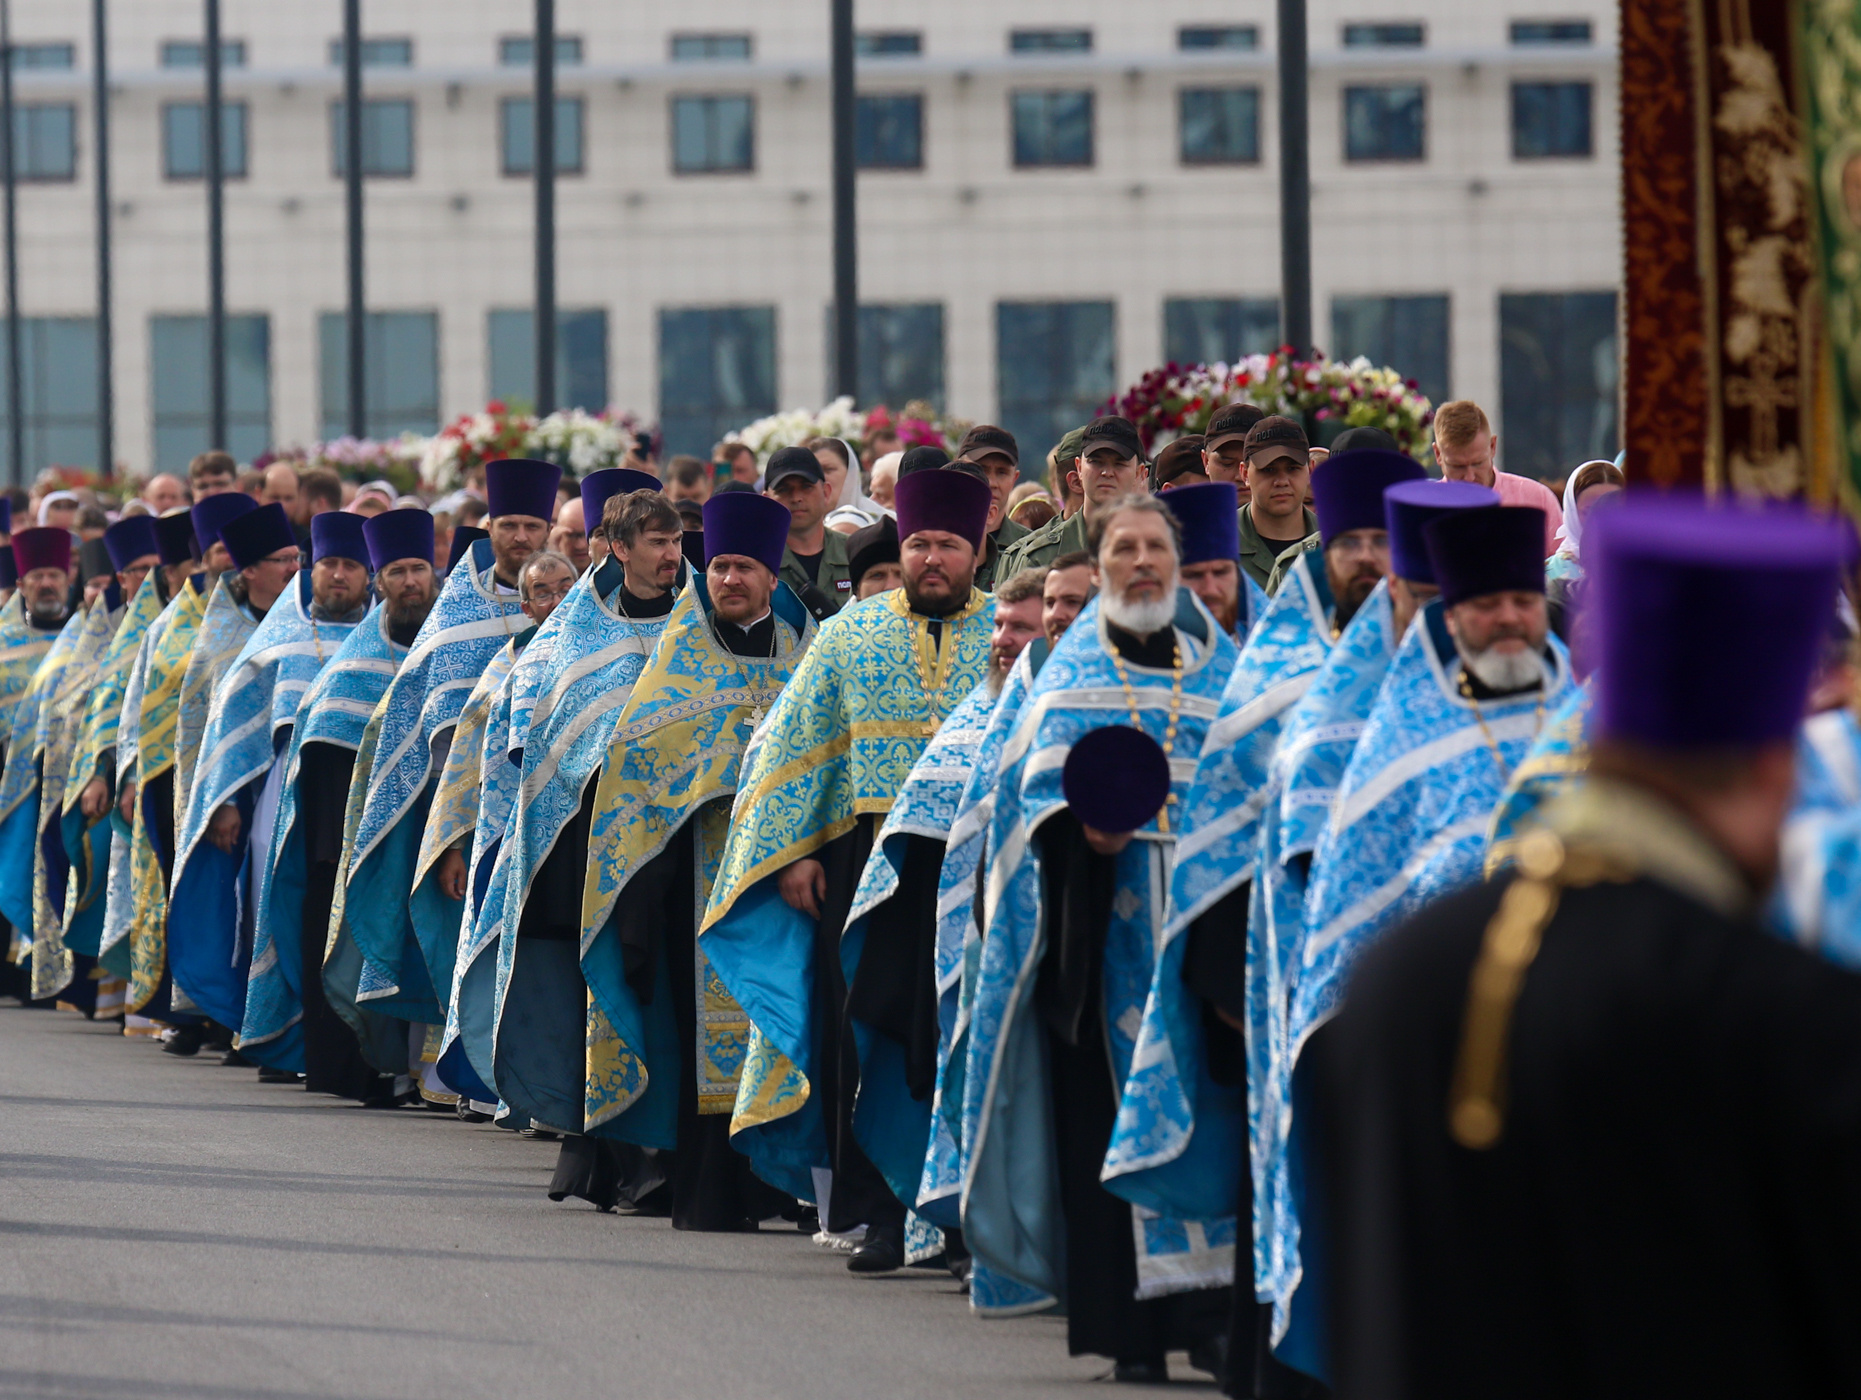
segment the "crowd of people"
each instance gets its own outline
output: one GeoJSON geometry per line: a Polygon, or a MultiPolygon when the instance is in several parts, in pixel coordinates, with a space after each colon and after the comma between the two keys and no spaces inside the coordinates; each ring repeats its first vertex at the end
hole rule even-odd
{"type": "Polygon", "coordinates": [[[1498,439],[1475,403],[1437,411],[1430,470],[1373,428],[1314,447],[1302,423],[1233,404],[1153,457],[1129,420],[1101,416],[1054,445],[1044,480],[1002,428],[867,461],[839,440],[598,470],[575,482],[547,461],[497,460],[441,502],[211,452],[116,504],[53,488],[12,500],[0,562],[0,913],[10,925],[5,989],[27,1006],[77,1011],[178,1056],[212,1052],[263,1081],[385,1108],[427,1108],[554,1145],[549,1193],[703,1232],[798,1226],[858,1275],[947,1266],[984,1316],[1063,1308],[1070,1352],[1107,1357],[1118,1381],[1163,1382],[1177,1352],[1236,1396],[1854,1393],[1861,1367],[1848,1341],[1861,1078],[1861,737],[1852,708],[1854,532],[1818,516],[1629,493],[1617,462],[1581,463],[1556,494],[1498,468],[1498,439]]]}

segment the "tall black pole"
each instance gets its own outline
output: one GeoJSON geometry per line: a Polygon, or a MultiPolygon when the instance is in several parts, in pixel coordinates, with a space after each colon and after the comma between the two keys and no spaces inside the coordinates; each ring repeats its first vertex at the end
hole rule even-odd
{"type": "Polygon", "coordinates": [[[554,0],[535,0],[533,128],[534,134],[533,170],[535,201],[535,292],[534,337],[536,412],[540,417],[554,411],[557,405],[556,362],[557,314],[555,250],[556,116],[555,81],[556,53],[554,0]]]}
{"type": "Polygon", "coordinates": [[[343,13],[345,178],[347,266],[347,433],[355,438],[366,438],[366,360],[363,212],[362,127],[363,123],[360,0],[345,0],[343,13]]]}
{"type": "Polygon", "coordinates": [[[204,129],[208,227],[208,365],[210,446],[222,450],[227,446],[227,426],[223,202],[224,188],[221,82],[220,0],[205,0],[205,116],[204,129]]]}
{"type": "Polygon", "coordinates": [[[1282,340],[1304,354],[1313,349],[1311,250],[1308,72],[1306,0],[1278,0],[1278,74],[1279,96],[1282,277],[1281,302],[1282,340]]]}
{"type": "Polygon", "coordinates": [[[93,122],[95,133],[95,185],[97,262],[98,450],[100,472],[108,474],[114,471],[112,272],[110,206],[108,91],[108,72],[106,38],[106,0],[92,0],[93,83],[93,122]]]}
{"type": "Polygon", "coordinates": [[[0,0],[0,124],[5,128],[4,155],[0,162],[0,177],[4,183],[4,218],[9,479],[16,486],[24,482],[23,403],[19,309],[16,208],[17,176],[15,165],[16,137],[16,117],[13,92],[13,49],[10,30],[10,0],[0,0]]]}
{"type": "Polygon", "coordinates": [[[856,137],[853,0],[831,0],[831,88],[835,353],[834,394],[859,399],[858,301],[857,296],[856,137]]]}

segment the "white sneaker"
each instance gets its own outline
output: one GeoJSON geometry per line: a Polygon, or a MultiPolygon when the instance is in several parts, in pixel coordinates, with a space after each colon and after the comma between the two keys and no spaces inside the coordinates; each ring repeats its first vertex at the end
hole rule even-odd
{"type": "Polygon", "coordinates": [[[865,1241],[868,1227],[862,1224],[844,1232],[831,1232],[823,1229],[812,1238],[817,1246],[837,1252],[850,1253],[865,1241]]]}

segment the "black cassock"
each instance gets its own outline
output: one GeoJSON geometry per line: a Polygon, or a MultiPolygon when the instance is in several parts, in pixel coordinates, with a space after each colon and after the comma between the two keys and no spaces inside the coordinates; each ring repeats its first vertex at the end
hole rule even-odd
{"type": "Polygon", "coordinates": [[[1340,1015],[1308,1044],[1326,1160],[1333,1347],[1339,1394],[1352,1400],[1452,1400],[1456,1397],[1767,1397],[1861,1395],[1861,979],[1666,885],[1645,878],[1564,890],[1513,1007],[1504,1058],[1508,1088],[1498,1142],[1478,1151],[1451,1137],[1447,1114],[1474,964],[1505,883],[1481,886],[1425,910],[1364,959],[1340,1015]]]}

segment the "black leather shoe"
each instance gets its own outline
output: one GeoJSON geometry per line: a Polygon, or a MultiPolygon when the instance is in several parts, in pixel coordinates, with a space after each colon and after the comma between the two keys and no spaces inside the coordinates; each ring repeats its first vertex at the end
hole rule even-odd
{"type": "Polygon", "coordinates": [[[1120,1360],[1115,1363],[1112,1379],[1120,1383],[1147,1384],[1166,1384],[1169,1378],[1167,1360],[1162,1357],[1128,1360],[1120,1360]]]}
{"type": "Polygon", "coordinates": [[[255,1067],[255,1062],[246,1058],[237,1048],[230,1048],[225,1051],[220,1064],[227,1067],[255,1067]]]}
{"type": "Polygon", "coordinates": [[[300,1083],[300,1077],[297,1073],[285,1070],[261,1067],[258,1073],[258,1082],[269,1084],[289,1084],[294,1085],[300,1083]]]}
{"type": "Polygon", "coordinates": [[[184,1025],[177,1028],[172,1036],[165,1040],[161,1047],[164,1053],[180,1056],[190,1057],[199,1053],[205,1039],[205,1027],[198,1025],[184,1025]]]}
{"type": "Polygon", "coordinates": [[[1218,1384],[1225,1385],[1227,1378],[1229,1350],[1229,1336],[1224,1333],[1207,1339],[1188,1350],[1188,1359],[1191,1366],[1214,1377],[1218,1384]]]}
{"type": "Polygon", "coordinates": [[[849,1272],[874,1275],[898,1271],[904,1264],[902,1231],[870,1232],[865,1241],[850,1253],[847,1264],[849,1272]]]}

